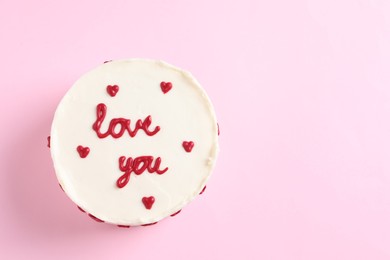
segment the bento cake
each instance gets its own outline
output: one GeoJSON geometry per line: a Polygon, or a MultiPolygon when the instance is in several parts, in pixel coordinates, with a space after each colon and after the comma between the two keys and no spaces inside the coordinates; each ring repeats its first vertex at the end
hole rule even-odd
{"type": "Polygon", "coordinates": [[[153,224],[164,218],[177,213],[203,190],[215,164],[218,151],[218,128],[213,107],[207,95],[200,85],[190,73],[161,61],[141,59],[129,59],[104,63],[81,77],[66,94],[58,106],[53,119],[50,140],[51,153],[58,181],[65,192],[79,208],[97,221],[110,223],[125,227],[153,224]]]}

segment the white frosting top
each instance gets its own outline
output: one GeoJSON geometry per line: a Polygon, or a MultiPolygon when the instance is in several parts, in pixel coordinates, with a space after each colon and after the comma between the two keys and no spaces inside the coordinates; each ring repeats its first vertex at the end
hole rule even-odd
{"type": "MultiPolygon", "coordinates": [[[[57,108],[52,125],[51,134],[51,153],[57,177],[66,194],[81,208],[92,215],[108,223],[133,226],[154,223],[178,211],[198,195],[205,185],[215,164],[218,151],[218,131],[216,119],[212,105],[205,92],[191,74],[160,61],[137,59],[108,62],[82,76],[65,95],[57,108]],[[149,135],[141,128],[133,138],[126,130],[118,139],[110,135],[101,139],[92,127],[97,119],[97,105],[104,103],[108,110],[100,128],[100,133],[106,133],[112,119],[117,118],[130,119],[130,129],[135,130],[137,120],[144,121],[150,114],[151,122],[147,129],[152,132],[157,126],[161,129],[153,135],[149,135]],[[142,156],[153,156],[153,162],[150,167],[156,164],[157,157],[161,158],[160,170],[168,169],[164,174],[150,173],[147,168],[138,175],[132,170],[128,183],[122,188],[118,187],[117,180],[126,173],[119,168],[119,160],[121,156],[132,159],[142,156]],[[142,199],[154,196],[154,202],[148,210],[142,199]],[[191,142],[195,143],[190,153],[184,148],[183,142],[191,142]],[[106,88],[110,86],[118,85],[117,93],[112,96],[106,88]],[[172,86],[171,90],[161,87],[161,82],[170,82],[172,86]],[[78,146],[89,147],[89,154],[83,154],[83,150],[78,151],[78,146]]],[[[121,125],[117,123],[114,132],[118,133],[121,129],[121,125]]],[[[137,168],[141,168],[146,163],[140,163],[137,168]]]]}

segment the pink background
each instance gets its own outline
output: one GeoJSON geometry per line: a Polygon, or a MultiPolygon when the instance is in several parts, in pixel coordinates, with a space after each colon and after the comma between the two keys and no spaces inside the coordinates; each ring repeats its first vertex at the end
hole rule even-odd
{"type": "Polygon", "coordinates": [[[307,260],[338,259],[390,259],[390,2],[386,0],[316,0],[167,1],[35,1],[0,0],[0,91],[1,126],[0,131],[0,259],[303,259],[307,260]],[[205,193],[176,216],[151,227],[122,229],[92,221],[79,211],[58,187],[46,142],[55,108],[66,91],[80,75],[107,59],[142,57],[162,59],[191,71],[204,86],[214,103],[221,127],[221,151],[216,169],[205,193]]]}

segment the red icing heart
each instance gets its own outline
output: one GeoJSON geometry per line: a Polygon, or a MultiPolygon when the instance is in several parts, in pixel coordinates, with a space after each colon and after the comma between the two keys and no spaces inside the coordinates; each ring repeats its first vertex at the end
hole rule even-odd
{"type": "Polygon", "coordinates": [[[189,142],[185,141],[183,141],[183,145],[182,143],[184,150],[185,148],[185,151],[189,153],[190,152],[191,152],[194,146],[194,142],[190,141],[189,142]]]}
{"type": "Polygon", "coordinates": [[[107,93],[112,97],[114,97],[117,93],[119,90],[119,86],[117,85],[108,85],[107,88],[107,93]]]}
{"type": "Polygon", "coordinates": [[[118,227],[123,228],[130,228],[130,226],[128,225],[117,225],[118,227]]]}
{"type": "Polygon", "coordinates": [[[161,89],[163,92],[165,94],[171,90],[172,88],[172,83],[170,82],[161,82],[160,85],[161,89]]]}
{"type": "Polygon", "coordinates": [[[98,218],[91,214],[88,214],[88,216],[95,220],[97,222],[104,223],[104,221],[98,218]]]}
{"type": "Polygon", "coordinates": [[[148,197],[144,197],[143,196],[142,201],[146,209],[150,210],[152,207],[155,201],[155,198],[152,196],[148,197]]]}
{"type": "Polygon", "coordinates": [[[82,158],[86,158],[88,155],[90,151],[89,147],[84,147],[80,145],[77,148],[77,150],[79,154],[80,157],[82,158]]]}
{"type": "Polygon", "coordinates": [[[159,222],[152,222],[154,223],[150,223],[141,225],[142,226],[149,226],[157,224],[159,222]]]}
{"type": "Polygon", "coordinates": [[[182,211],[180,210],[170,215],[172,217],[173,217],[180,213],[182,211]]]}

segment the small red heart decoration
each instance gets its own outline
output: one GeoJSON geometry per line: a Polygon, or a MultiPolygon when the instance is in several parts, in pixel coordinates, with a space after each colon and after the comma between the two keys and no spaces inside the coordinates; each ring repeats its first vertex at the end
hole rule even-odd
{"type": "Polygon", "coordinates": [[[119,86],[117,85],[108,85],[107,88],[107,93],[112,97],[114,97],[117,93],[119,90],[119,86]]]}
{"type": "Polygon", "coordinates": [[[155,198],[152,196],[148,197],[144,197],[143,196],[142,201],[146,209],[150,210],[152,207],[155,201],[155,198]]]}
{"type": "Polygon", "coordinates": [[[161,82],[160,85],[161,89],[163,92],[165,94],[171,90],[172,88],[172,83],[170,82],[161,82]]]}
{"type": "Polygon", "coordinates": [[[89,147],[84,147],[80,145],[77,148],[77,150],[79,154],[80,157],[82,158],[86,158],[88,155],[90,151],[89,147]]]}
{"type": "Polygon", "coordinates": [[[189,153],[190,152],[191,152],[194,146],[194,142],[190,141],[189,142],[185,141],[183,141],[183,145],[182,143],[184,150],[185,148],[185,151],[189,153]]]}

